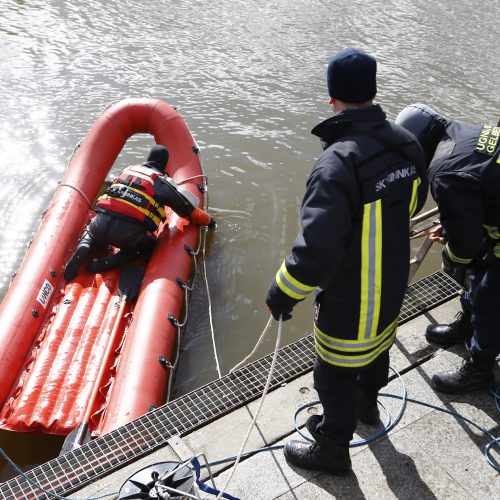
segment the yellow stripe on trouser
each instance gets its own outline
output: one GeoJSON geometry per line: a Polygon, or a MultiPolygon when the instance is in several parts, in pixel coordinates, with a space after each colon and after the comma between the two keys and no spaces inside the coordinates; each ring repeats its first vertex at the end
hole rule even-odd
{"type": "Polygon", "coordinates": [[[489,226],[485,224],[483,225],[487,232],[490,238],[495,239],[500,239],[500,235],[499,228],[496,226],[489,226]]]}
{"type": "Polygon", "coordinates": [[[310,286],[304,284],[292,277],[286,268],[285,260],[281,266],[276,275],[276,281],[279,287],[284,293],[292,298],[297,300],[301,300],[305,298],[308,294],[316,288],[315,286],[310,286]]]}
{"type": "Polygon", "coordinates": [[[498,245],[495,245],[494,250],[494,254],[496,258],[500,258],[500,244],[496,244],[498,245]]]}
{"type": "MultiPolygon", "coordinates": [[[[488,235],[491,239],[496,240],[500,239],[500,232],[498,227],[496,226],[489,226],[485,224],[484,227],[487,231],[488,235]]],[[[500,243],[496,243],[493,251],[496,258],[500,258],[500,243]]]]}
{"type": "Polygon", "coordinates": [[[396,318],[386,329],[377,336],[373,338],[364,340],[350,340],[335,338],[327,335],[314,325],[315,348],[318,355],[323,361],[333,365],[347,367],[359,367],[367,365],[379,356],[384,351],[391,347],[395,338],[398,318],[396,318]]]}
{"type": "Polygon", "coordinates": [[[361,242],[361,282],[360,305],[360,314],[358,330],[358,339],[361,340],[375,337],[377,332],[380,310],[382,266],[382,203],[380,199],[364,206],[361,242]]]}

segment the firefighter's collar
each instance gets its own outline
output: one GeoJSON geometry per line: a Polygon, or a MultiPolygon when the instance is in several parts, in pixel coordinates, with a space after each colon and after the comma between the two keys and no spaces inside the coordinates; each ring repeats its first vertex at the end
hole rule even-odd
{"type": "Polygon", "coordinates": [[[354,123],[380,121],[386,120],[386,115],[379,104],[374,104],[368,108],[347,110],[336,113],[331,117],[320,123],[312,129],[311,133],[328,142],[332,142],[346,134],[354,123]]]}

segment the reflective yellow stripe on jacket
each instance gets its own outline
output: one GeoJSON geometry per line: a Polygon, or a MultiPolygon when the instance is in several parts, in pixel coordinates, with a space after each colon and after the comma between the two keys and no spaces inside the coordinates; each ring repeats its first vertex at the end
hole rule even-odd
{"type": "Polygon", "coordinates": [[[396,318],[387,328],[376,337],[368,339],[348,340],[335,338],[328,335],[323,332],[314,324],[314,335],[316,351],[319,357],[324,361],[333,365],[347,367],[361,367],[369,364],[383,352],[391,347],[395,338],[398,318],[396,318]]]}
{"type": "Polygon", "coordinates": [[[414,215],[417,207],[418,201],[418,189],[421,183],[421,181],[420,177],[413,181],[412,192],[412,194],[410,202],[409,212],[410,220],[414,215]]]}
{"type": "Polygon", "coordinates": [[[284,260],[281,266],[276,275],[276,281],[280,289],[287,295],[296,300],[301,300],[305,298],[308,294],[316,288],[316,286],[312,286],[306,285],[297,280],[291,276],[286,267],[285,261],[284,260]]]}
{"type": "Polygon", "coordinates": [[[360,314],[358,330],[358,338],[359,340],[372,338],[376,336],[378,327],[380,308],[381,292],[382,270],[382,203],[380,199],[364,206],[361,241],[361,283],[360,306],[360,314]]]}
{"type": "Polygon", "coordinates": [[[461,264],[468,264],[472,262],[472,258],[461,258],[455,255],[451,250],[448,243],[446,245],[446,251],[451,260],[456,263],[461,264]]]}

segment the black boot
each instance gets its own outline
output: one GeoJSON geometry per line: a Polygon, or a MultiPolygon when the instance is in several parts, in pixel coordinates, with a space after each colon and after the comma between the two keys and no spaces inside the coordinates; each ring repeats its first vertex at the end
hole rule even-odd
{"type": "Polygon", "coordinates": [[[63,274],[66,281],[70,281],[76,277],[82,265],[87,258],[94,244],[94,239],[90,231],[86,230],[84,234],[79,242],[75,251],[67,263],[64,269],[63,274]]]}
{"type": "Polygon", "coordinates": [[[435,389],[441,392],[448,393],[465,393],[476,389],[487,388],[494,385],[494,376],[493,371],[495,360],[489,361],[479,360],[476,356],[471,356],[471,358],[465,361],[459,369],[455,370],[439,372],[432,377],[432,383],[435,389]]]}
{"type": "Polygon", "coordinates": [[[124,264],[130,261],[135,257],[137,253],[129,251],[120,250],[113,254],[106,256],[98,258],[92,259],[87,265],[87,270],[90,272],[101,272],[106,271],[124,264]]]}
{"type": "Polygon", "coordinates": [[[457,343],[461,343],[469,339],[472,335],[474,330],[468,315],[461,311],[457,313],[454,321],[448,325],[429,325],[426,330],[426,339],[431,342],[446,346],[450,346],[457,343]]]}
{"type": "Polygon", "coordinates": [[[378,407],[377,400],[378,392],[372,393],[358,389],[357,394],[357,419],[363,423],[367,425],[377,425],[380,421],[380,412],[378,407]]]}
{"type": "Polygon", "coordinates": [[[341,476],[346,475],[351,471],[351,462],[349,454],[349,443],[341,443],[321,435],[316,430],[317,425],[321,422],[322,417],[314,415],[309,418],[306,423],[306,427],[315,441],[314,443],[293,440],[286,443],[284,450],[284,455],[288,463],[303,469],[314,470],[318,470],[341,476]]]}

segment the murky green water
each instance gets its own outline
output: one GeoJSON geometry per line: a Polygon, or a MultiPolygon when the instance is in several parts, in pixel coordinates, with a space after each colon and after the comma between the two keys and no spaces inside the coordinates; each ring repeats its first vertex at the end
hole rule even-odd
{"type": "MultiPolygon", "coordinates": [[[[129,96],[158,97],[178,107],[202,149],[202,159],[209,182],[209,206],[219,225],[207,242],[205,261],[212,319],[209,315],[205,280],[197,282],[177,380],[177,394],[187,391],[218,377],[211,337],[213,329],[221,373],[225,373],[252,349],[269,316],[263,301],[267,288],[299,228],[298,213],[307,175],[321,151],[318,140],[310,135],[310,128],[330,114],[324,78],[325,67],[334,51],[354,45],[376,55],[379,63],[379,101],[392,120],[404,105],[421,100],[454,118],[474,122],[497,122],[500,114],[498,99],[498,51],[500,4],[495,1],[482,2],[480,6],[459,0],[402,0],[398,1],[322,0],[197,0],[162,1],[98,0],[0,0],[0,157],[2,177],[0,184],[0,296],[4,294],[76,145],[108,103],[129,96]]],[[[0,444],[25,466],[47,459],[59,446],[57,439],[0,434],[0,444]]],[[[285,325],[286,342],[293,342],[311,329],[310,301],[297,307],[293,319],[285,325]]],[[[147,136],[139,136],[128,143],[115,168],[143,158],[152,142],[147,136]]],[[[438,250],[434,250],[423,272],[436,270],[438,250]]],[[[269,339],[257,355],[270,353],[274,341],[269,339]]],[[[0,457],[1,480],[11,473],[0,457]]]]}

